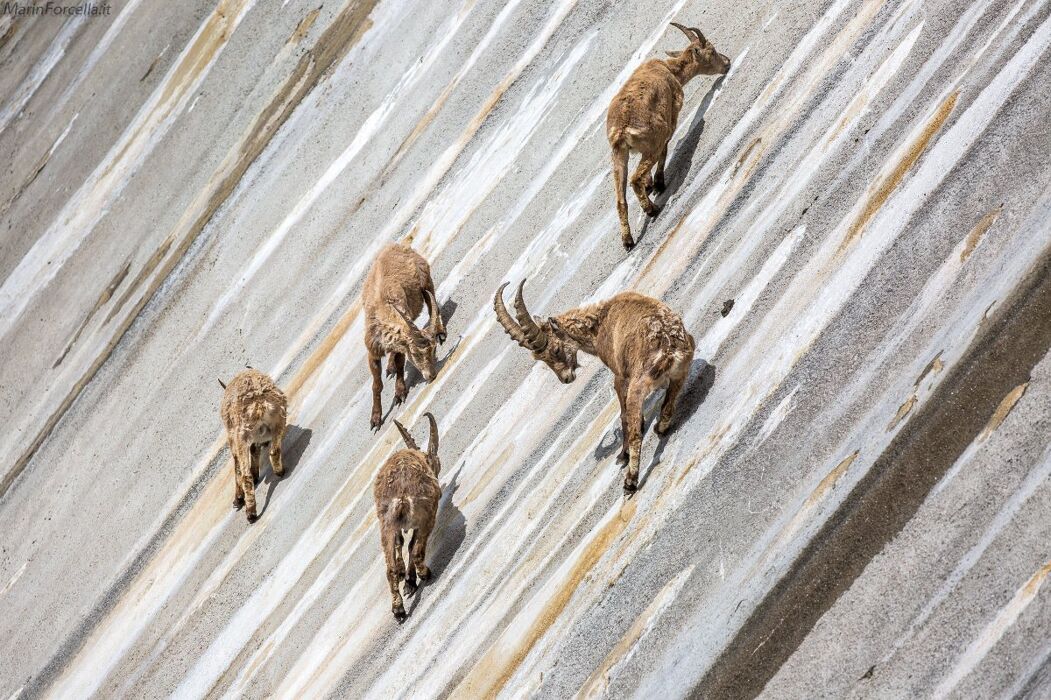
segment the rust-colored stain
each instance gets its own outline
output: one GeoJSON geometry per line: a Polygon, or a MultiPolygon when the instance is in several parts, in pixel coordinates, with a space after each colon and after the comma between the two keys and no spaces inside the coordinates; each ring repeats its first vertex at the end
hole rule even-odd
{"type": "Polygon", "coordinates": [[[964,247],[960,255],[960,263],[966,262],[973,253],[986,233],[996,221],[1002,211],[1002,204],[988,211],[969,233],[965,241],[964,247]]]}
{"type": "Polygon", "coordinates": [[[85,328],[98,311],[111,299],[115,291],[120,285],[128,274],[130,266],[130,258],[113,278],[103,291],[93,307],[77,329],[70,341],[67,344],[59,357],[52,366],[53,369],[57,368],[62,362],[78,339],[85,328]]]}
{"type": "Polygon", "coordinates": [[[1025,597],[1033,597],[1044,581],[1051,572],[1051,559],[1046,563],[1036,572],[1032,576],[1023,587],[1025,597]]]}
{"type": "Polygon", "coordinates": [[[914,384],[914,388],[917,388],[920,384],[928,375],[932,373],[936,374],[941,372],[944,367],[944,364],[941,359],[941,356],[944,351],[939,351],[936,355],[925,367],[921,372],[914,384]]]}
{"type": "Polygon", "coordinates": [[[322,8],[319,6],[306,14],[296,27],[286,43],[291,44],[297,44],[304,39],[316,21],[322,8]]]}
{"type": "MultiPolygon", "coordinates": [[[[43,441],[109,356],[142,308],[146,305],[219,208],[233,191],[247,169],[302,100],[337,60],[345,55],[371,25],[368,15],[379,0],[361,0],[346,7],[301,59],[297,68],[284,82],[268,105],[225,158],[209,182],[137,275],[133,283],[119,298],[105,320],[107,325],[128,302],[135,291],[143,287],[141,296],[123,317],[107,343],[52,414],[46,420],[37,435],[0,482],[0,497],[7,490],[43,441]]],[[[205,46],[215,44],[212,54],[225,39],[204,41],[203,36],[210,33],[225,36],[226,14],[231,3],[224,0],[208,22],[208,27],[193,49],[198,58],[207,53],[205,46]]],[[[186,71],[185,60],[180,66],[180,71],[186,71]]],[[[119,163],[122,153],[111,164],[119,163]]]]}
{"type": "Polygon", "coordinates": [[[859,95],[849,106],[837,122],[825,143],[830,144],[841,134],[846,125],[856,118],[868,103],[868,99],[863,95],[859,95]]]}
{"type": "Polygon", "coordinates": [[[845,458],[834,468],[826,475],[814,490],[808,497],[804,503],[804,509],[810,508],[822,500],[825,496],[838,482],[843,475],[858,456],[859,451],[855,450],[854,452],[845,458]]]}
{"type": "Polygon", "coordinates": [[[558,588],[539,612],[527,631],[517,640],[507,640],[515,643],[509,654],[503,654],[499,648],[491,647],[471,670],[453,694],[473,697],[494,698],[507,683],[535,645],[565,609],[582,581],[592,570],[603,555],[634,517],[637,506],[637,499],[630,499],[623,504],[617,517],[613,517],[599,529],[581,553],[564,579],[557,583],[558,588]]]}
{"type": "Polygon", "coordinates": [[[327,358],[335,347],[344,336],[362,309],[360,298],[356,298],[353,303],[310,355],[289,382],[285,389],[286,394],[291,398],[295,397],[306,381],[327,358]]]}
{"type": "Polygon", "coordinates": [[[491,460],[491,465],[483,471],[482,475],[467,493],[460,505],[463,506],[469,503],[479,496],[491,482],[493,478],[499,470],[499,466],[508,460],[514,452],[514,448],[513,444],[508,444],[504,449],[491,460]]]}
{"type": "Polygon", "coordinates": [[[959,94],[958,90],[950,94],[940,105],[917,138],[910,143],[903,158],[899,161],[890,173],[880,180],[878,184],[868,192],[863,209],[850,227],[837,252],[841,253],[859,237],[868,223],[882,206],[923,154],[936,134],[940,131],[955,107],[959,94]]]}
{"type": "Polygon", "coordinates": [[[889,423],[886,429],[889,431],[894,429],[905,418],[915,405],[917,401],[917,396],[913,394],[900,406],[895,415],[889,423]]]}
{"type": "Polygon", "coordinates": [[[760,147],[762,143],[762,137],[756,137],[742,153],[735,164],[734,171],[735,177],[738,172],[747,162],[748,166],[746,169],[746,177],[750,174],[759,158],[761,152],[754,157],[750,159],[754,150],[760,147]]]}
{"type": "Polygon", "coordinates": [[[1015,405],[1025,393],[1029,383],[1030,382],[1026,382],[1017,386],[1003,398],[979,436],[977,441],[985,441],[991,434],[997,430],[1004,421],[1015,405]]]}

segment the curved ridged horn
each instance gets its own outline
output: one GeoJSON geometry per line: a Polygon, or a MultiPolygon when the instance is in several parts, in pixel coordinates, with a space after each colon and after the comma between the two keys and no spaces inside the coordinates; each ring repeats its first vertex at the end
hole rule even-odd
{"type": "Polygon", "coordinates": [[[430,458],[435,459],[437,458],[437,454],[439,442],[438,430],[436,420],[432,413],[426,411],[425,415],[429,421],[430,427],[428,447],[428,454],[430,458]]]}
{"type": "Polygon", "coordinates": [[[673,21],[671,25],[677,28],[692,42],[696,40],[703,46],[707,45],[707,41],[702,32],[697,27],[687,27],[673,21]]]}
{"type": "Polygon", "coordinates": [[[392,422],[394,422],[409,450],[418,450],[418,447],[411,435],[403,425],[396,419],[392,422]]]}
{"type": "Polygon", "coordinates": [[[393,308],[404,321],[408,327],[411,336],[414,342],[416,341],[423,340],[423,336],[420,330],[416,326],[412,319],[408,317],[406,313],[401,310],[398,306],[393,305],[393,308]]]}
{"type": "Polygon", "coordinates": [[[428,331],[433,335],[437,335],[438,325],[438,320],[441,312],[436,300],[435,295],[430,290],[426,290],[425,292],[430,301],[430,308],[434,310],[434,313],[430,315],[428,326],[428,331]]]}
{"type": "Polygon", "coordinates": [[[543,351],[549,341],[547,335],[537,323],[529,312],[524,301],[523,292],[525,280],[523,280],[518,287],[515,299],[516,317],[529,345],[529,349],[538,352],[543,351]]]}
{"type": "Polygon", "coordinates": [[[497,318],[501,325],[510,337],[526,349],[530,349],[530,346],[525,335],[520,327],[514,322],[503,301],[503,291],[509,283],[505,282],[498,289],[494,297],[494,308],[497,318]]]}

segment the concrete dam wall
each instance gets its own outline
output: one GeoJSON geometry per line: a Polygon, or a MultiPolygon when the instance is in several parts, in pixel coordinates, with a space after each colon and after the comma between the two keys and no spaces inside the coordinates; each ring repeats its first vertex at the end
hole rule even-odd
{"type": "Polygon", "coordinates": [[[1049,697],[1051,685],[1051,0],[662,0],[634,3],[605,0],[112,0],[104,14],[0,14],[0,352],[0,697],[893,697],[1049,697]],[[627,499],[621,488],[619,407],[609,370],[587,355],[568,386],[505,335],[492,311],[495,289],[525,279],[530,310],[544,317],[630,289],[660,298],[681,314],[697,348],[671,433],[652,431],[660,394],[647,404],[640,491],[627,499]],[[729,73],[688,82],[655,219],[628,193],[636,249],[621,247],[604,118],[611,99],[639,63],[685,45],[670,21],[698,27],[732,63],[729,73]],[[410,394],[374,434],[360,292],[370,261],[389,241],[407,242],[430,261],[449,336],[433,383],[410,373],[410,394]],[[370,484],[383,461],[402,445],[393,417],[423,436],[426,411],[438,417],[443,495],[427,557],[435,576],[410,599],[405,623],[393,620],[370,484]],[[232,507],[232,464],[219,414],[219,386],[248,364],[271,375],[290,398],[283,480],[263,468],[256,524],[232,507]]]}

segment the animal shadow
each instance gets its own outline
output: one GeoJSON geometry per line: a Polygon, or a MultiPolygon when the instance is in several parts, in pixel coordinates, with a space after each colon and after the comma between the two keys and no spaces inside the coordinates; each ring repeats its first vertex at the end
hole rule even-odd
{"type": "MultiPolygon", "coordinates": [[[[659,210],[663,210],[665,206],[684,183],[691,169],[700,139],[704,131],[706,114],[726,76],[720,76],[713,83],[704,97],[693,119],[684,136],[678,141],[665,166],[665,189],[652,198],[659,210]]],[[[643,214],[641,223],[637,224],[637,243],[645,236],[651,223],[655,220],[643,214]]]]}
{"type": "Polygon", "coordinates": [[[289,425],[282,444],[282,454],[284,466],[284,477],[278,478],[271,469],[266,475],[267,490],[262,508],[259,513],[260,517],[265,513],[271,500],[271,496],[280,482],[290,478],[298,465],[311,440],[313,430],[294,425],[289,425]]]}
{"type": "Polygon", "coordinates": [[[653,469],[661,463],[666,446],[671,435],[682,425],[688,422],[695,414],[706,399],[715,382],[716,374],[715,366],[700,358],[693,360],[685,389],[680,397],[676,412],[676,416],[669,432],[659,438],[656,448],[648,466],[644,469],[640,469],[639,490],[643,487],[653,469]]]}

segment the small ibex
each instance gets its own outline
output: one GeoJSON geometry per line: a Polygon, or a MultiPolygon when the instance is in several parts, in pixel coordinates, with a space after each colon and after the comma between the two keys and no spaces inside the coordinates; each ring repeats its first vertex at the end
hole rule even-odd
{"type": "Polygon", "coordinates": [[[287,398],[267,374],[250,368],[239,373],[226,385],[219,381],[224,390],[221,406],[221,417],[226,429],[229,448],[233,457],[235,492],[233,504],[236,509],[244,505],[248,521],[252,523],[257,520],[255,485],[259,478],[259,467],[263,446],[268,445],[270,459],[274,475],[281,478],[284,474],[281,447],[283,437],[286,430],[287,398]]]}
{"type": "Polygon", "coordinates": [[[396,377],[394,404],[400,405],[408,395],[403,372],[407,356],[426,381],[431,382],[437,374],[436,347],[445,341],[446,335],[428,263],[422,256],[407,246],[400,244],[390,244],[380,252],[369,271],[362,292],[362,300],[365,316],[364,337],[372,379],[373,399],[370,428],[377,430],[382,423],[381,396],[382,392],[381,359],[387,355],[387,375],[396,377]],[[431,318],[426,329],[419,329],[413,321],[421,312],[425,303],[431,318]]]}
{"type": "Polygon", "coordinates": [[[578,350],[597,356],[614,373],[614,386],[620,405],[623,442],[618,461],[629,463],[623,489],[630,494],[637,489],[642,438],[644,401],[655,390],[667,387],[656,430],[659,435],[667,432],[673,420],[678,397],[689,371],[694,351],[694,340],[684,327],[681,317],[659,300],[632,292],[620,293],[605,301],[572,310],[545,320],[530,315],[523,298],[524,280],[519,286],[515,300],[516,322],[510,315],[503,301],[504,283],[497,292],[493,302],[497,318],[510,337],[533,354],[534,359],[545,362],[564,384],[575,380],[578,350]]]}
{"type": "Polygon", "coordinates": [[[668,60],[652,59],[639,66],[612,100],[607,115],[607,136],[612,148],[614,183],[623,244],[628,251],[636,245],[629,228],[626,188],[629,151],[641,152],[641,160],[631,179],[632,187],[645,213],[652,218],[658,215],[660,209],[648,198],[650,190],[660,194],[665,188],[664,172],[669,142],[675,131],[680,110],[684,101],[683,85],[698,75],[727,74],[730,66],[730,59],[717,52],[699,29],[671,23],[688,37],[690,44],[682,51],[668,52],[668,60]],[[656,172],[650,175],[655,164],[656,172]]]}
{"type": "Polygon", "coordinates": [[[434,526],[441,493],[439,481],[438,433],[435,418],[431,413],[426,413],[430,426],[430,436],[426,453],[420,450],[410,434],[399,421],[393,420],[407,447],[390,456],[379,471],[374,482],[374,497],[386,566],[386,574],[392,598],[392,612],[399,621],[404,620],[406,615],[399,587],[400,582],[405,581],[405,597],[411,597],[417,589],[418,581],[430,579],[430,571],[424,562],[428,538],[434,526]],[[409,544],[409,561],[403,562],[402,551],[406,538],[409,544]]]}

